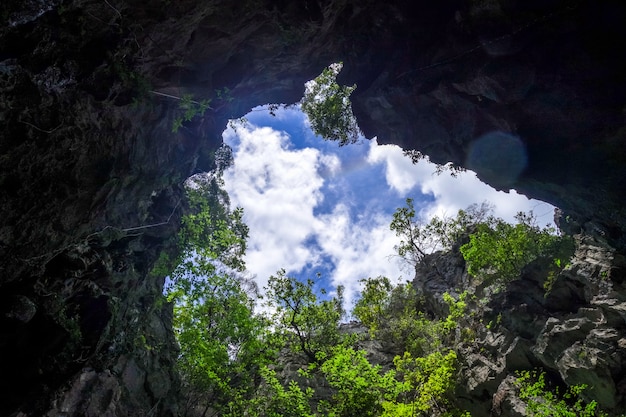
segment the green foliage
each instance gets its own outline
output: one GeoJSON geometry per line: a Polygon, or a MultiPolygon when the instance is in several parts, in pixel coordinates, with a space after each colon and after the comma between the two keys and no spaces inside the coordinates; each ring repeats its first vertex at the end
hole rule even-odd
{"type": "Polygon", "coordinates": [[[479,223],[491,224],[494,220],[490,214],[492,207],[486,203],[479,205],[473,205],[464,210],[459,210],[455,218],[451,218],[434,216],[429,223],[425,223],[416,217],[416,213],[412,198],[407,198],[405,207],[398,208],[394,214],[390,227],[402,240],[395,248],[399,256],[414,266],[423,261],[427,255],[437,251],[451,249],[467,231],[471,225],[479,223]]]}
{"type": "Polygon", "coordinates": [[[473,277],[478,277],[488,285],[494,284],[497,290],[512,280],[520,276],[522,269],[531,262],[542,257],[551,259],[553,263],[546,280],[546,290],[549,290],[557,274],[566,264],[574,249],[573,241],[570,237],[557,235],[555,229],[548,227],[542,228],[537,225],[533,213],[517,213],[517,224],[510,224],[492,215],[493,207],[485,203],[470,206],[465,210],[461,210],[452,218],[434,216],[427,224],[416,218],[416,211],[412,199],[407,199],[405,207],[398,208],[394,214],[390,227],[401,239],[400,244],[395,248],[399,256],[412,265],[416,265],[427,260],[428,255],[439,250],[450,250],[469,236],[469,241],[461,246],[460,250],[467,264],[468,271],[473,277]]]}
{"type": "Polygon", "coordinates": [[[235,99],[234,98],[231,91],[228,87],[223,87],[225,88],[215,90],[215,95],[216,99],[225,102],[231,102],[235,99]]]}
{"type": "Polygon", "coordinates": [[[389,279],[381,276],[376,278],[371,278],[360,280],[364,287],[360,297],[353,308],[353,315],[365,326],[369,329],[372,339],[376,335],[380,328],[384,328],[390,318],[389,304],[391,291],[393,287],[389,279]]]}
{"type": "Polygon", "coordinates": [[[182,127],[183,122],[190,121],[197,116],[203,116],[207,109],[210,109],[211,99],[206,99],[199,101],[194,100],[192,94],[183,94],[179,102],[178,110],[179,114],[174,118],[172,126],[172,132],[175,133],[182,127]]]}
{"type": "Polygon", "coordinates": [[[438,349],[443,345],[452,343],[456,335],[456,330],[459,326],[459,321],[465,316],[467,294],[463,293],[456,299],[447,293],[443,293],[443,300],[448,305],[449,313],[444,319],[435,319],[427,317],[422,310],[422,302],[417,294],[413,285],[409,283],[393,286],[387,278],[383,277],[363,279],[364,287],[360,299],[356,302],[353,312],[354,316],[369,329],[371,337],[376,338],[389,345],[389,348],[398,353],[408,352],[418,356],[428,354],[438,349]]]}
{"type": "Polygon", "coordinates": [[[551,390],[545,379],[545,372],[533,371],[524,371],[518,372],[518,377],[516,383],[520,391],[519,396],[526,403],[529,416],[540,417],[603,417],[608,415],[598,409],[595,400],[585,404],[581,397],[582,392],[587,388],[586,385],[577,385],[569,387],[563,394],[559,394],[558,386],[551,390]]]}
{"type": "Polygon", "coordinates": [[[166,291],[167,300],[173,304],[173,328],[181,351],[177,362],[183,381],[188,401],[188,410],[197,408],[199,403],[206,404],[203,414],[208,412],[209,407],[215,411],[222,412],[236,403],[236,399],[249,397],[256,386],[255,382],[259,369],[273,357],[273,353],[266,343],[268,324],[263,318],[254,314],[256,288],[252,282],[241,277],[237,272],[246,269],[242,258],[245,252],[248,229],[242,220],[243,213],[241,209],[231,210],[227,194],[222,188],[220,173],[230,160],[226,151],[220,151],[216,157],[217,170],[215,174],[196,177],[187,182],[187,212],[183,217],[178,239],[178,254],[174,259],[163,254],[153,273],[169,271],[169,279],[166,291]]]}
{"type": "Polygon", "coordinates": [[[365,351],[339,345],[332,349],[330,356],[323,364],[320,369],[328,384],[334,391],[331,401],[323,401],[318,408],[322,415],[342,417],[353,416],[375,417],[380,416],[383,411],[383,402],[388,401],[394,401],[402,385],[395,378],[395,371],[391,370],[383,374],[380,366],[374,366],[367,360],[365,351]]]}
{"type": "Polygon", "coordinates": [[[356,142],[360,131],[353,114],[349,97],[357,86],[341,86],[335,80],[343,64],[337,63],[325,68],[320,75],[306,84],[304,96],[301,102],[301,109],[308,116],[313,131],[324,138],[339,141],[340,145],[356,142]]]}
{"type": "MultiPolygon", "coordinates": [[[[432,317],[424,312],[424,302],[412,283],[393,285],[385,276],[363,280],[363,291],[352,312],[369,330],[370,336],[382,341],[396,356],[393,369],[386,372],[369,361],[366,352],[356,348],[357,337],[341,332],[340,325],[344,315],[342,286],[333,297],[322,290],[320,297],[313,280],[299,281],[282,270],[268,280],[265,297],[266,316],[255,314],[256,288],[241,277],[248,230],[243,222],[241,209],[231,210],[218,174],[188,183],[189,197],[179,239],[180,256],[168,260],[171,280],[167,296],[174,306],[174,327],[181,351],[179,366],[192,413],[208,415],[264,417],[291,416],[295,417],[410,416],[450,415],[454,412],[451,397],[457,377],[458,351],[466,321],[467,295],[442,294],[448,313],[445,317],[432,317]],[[298,381],[288,380],[279,372],[278,350],[306,359],[307,365],[300,369],[298,381]],[[324,391],[316,392],[306,386],[306,377],[324,387],[324,391]]],[[[415,263],[423,261],[435,250],[454,248],[469,240],[461,249],[470,271],[490,283],[508,282],[529,262],[539,257],[549,257],[558,269],[565,264],[567,249],[563,239],[552,230],[536,227],[533,215],[518,215],[518,225],[509,225],[491,215],[489,206],[485,204],[459,211],[454,218],[435,218],[426,225],[417,221],[413,201],[409,199],[406,207],[397,210],[390,228],[403,239],[397,253],[415,263]]],[[[595,403],[584,405],[578,397],[583,388],[577,387],[561,396],[546,393],[544,377],[537,374],[531,383],[528,376],[520,375],[519,388],[535,415],[596,416],[595,403]]],[[[229,155],[216,155],[219,172],[230,160],[229,155]]]]}
{"type": "MultiPolygon", "coordinates": [[[[267,289],[268,307],[275,312],[273,318],[274,328],[291,351],[304,353],[309,361],[307,368],[299,371],[301,377],[323,378],[325,387],[331,391],[331,397],[317,402],[317,411],[313,412],[304,403],[315,404],[311,400],[315,395],[293,381],[281,384],[265,375],[266,386],[261,391],[253,403],[271,404],[273,412],[299,416],[313,415],[343,417],[362,416],[431,415],[432,411],[442,412],[449,408],[448,398],[456,379],[456,353],[442,346],[458,328],[458,320],[463,316],[465,308],[464,295],[458,300],[447,294],[443,297],[451,310],[449,316],[442,320],[430,320],[417,311],[418,301],[412,286],[407,284],[394,286],[384,277],[366,280],[362,299],[355,307],[355,315],[370,319],[370,331],[377,335],[386,334],[415,353],[400,349],[403,354],[395,359],[396,368],[383,373],[380,366],[371,365],[365,351],[354,349],[354,339],[340,334],[339,327],[343,312],[341,308],[341,292],[334,298],[319,300],[315,294],[313,281],[301,282],[287,276],[281,271],[270,279],[267,289]]],[[[262,415],[270,415],[266,409],[262,415]]]]}
{"type": "Polygon", "coordinates": [[[234,100],[231,90],[226,86],[222,89],[215,90],[215,94],[214,98],[209,98],[198,101],[194,99],[193,95],[189,94],[185,94],[178,96],[157,91],[151,90],[148,92],[158,96],[179,101],[178,106],[172,125],[172,132],[176,133],[184,123],[192,120],[198,116],[202,117],[208,108],[216,112],[220,108],[234,100]],[[214,99],[222,103],[217,109],[213,109],[210,105],[214,99]]]}
{"type": "Polygon", "coordinates": [[[245,267],[242,258],[245,252],[248,228],[243,221],[243,211],[239,208],[231,211],[229,196],[223,188],[222,171],[232,163],[232,150],[226,145],[216,151],[214,157],[216,167],[214,173],[194,176],[185,183],[186,197],[186,212],[181,221],[181,229],[177,237],[176,254],[161,253],[151,272],[153,276],[170,276],[174,281],[188,274],[197,275],[199,267],[211,268],[212,261],[216,260],[235,270],[242,271],[245,267]],[[195,258],[200,264],[196,263],[195,258]]]}
{"type": "Polygon", "coordinates": [[[524,266],[540,257],[559,258],[558,265],[562,262],[559,257],[563,252],[563,248],[569,245],[569,239],[555,234],[555,230],[551,228],[541,228],[536,225],[535,218],[532,212],[528,214],[519,212],[516,218],[518,223],[514,225],[507,223],[499,218],[491,222],[478,224],[474,233],[470,234],[470,241],[460,248],[462,254],[467,263],[468,272],[475,277],[479,277],[488,284],[496,284],[496,288],[502,287],[510,281],[519,277],[524,266]]]}
{"type": "Polygon", "coordinates": [[[379,406],[383,408],[382,416],[399,416],[442,415],[453,411],[449,399],[456,382],[457,353],[450,347],[454,347],[460,342],[456,338],[460,335],[461,321],[465,318],[467,292],[456,298],[447,293],[443,293],[443,301],[448,305],[449,313],[444,319],[428,318],[421,310],[422,306],[413,286],[407,283],[393,286],[386,277],[363,280],[364,289],[352,312],[361,322],[369,328],[371,336],[387,342],[401,353],[394,359],[395,371],[392,375],[397,384],[387,388],[384,400],[379,406]]]}
{"type": "MultiPolygon", "coordinates": [[[[246,413],[242,415],[254,417],[260,416],[269,417],[314,417],[315,415],[311,410],[310,401],[314,391],[310,388],[302,390],[296,382],[292,381],[285,387],[278,379],[275,372],[267,367],[262,367],[261,374],[265,383],[260,388],[257,396],[248,403],[246,413]]],[[[232,414],[232,417],[236,417],[236,414],[232,414]]]]}
{"type": "Polygon", "coordinates": [[[242,271],[246,268],[242,260],[246,249],[246,241],[248,234],[248,228],[243,221],[243,212],[242,208],[230,209],[228,196],[222,188],[222,179],[214,174],[188,183],[187,188],[187,195],[189,208],[188,213],[182,218],[182,226],[179,236],[180,255],[178,261],[178,268],[171,273],[174,279],[187,273],[197,274],[207,272],[201,268],[210,269],[216,260],[233,270],[242,271]]]}
{"type": "Polygon", "coordinates": [[[455,385],[457,356],[453,349],[444,354],[440,351],[433,352],[423,357],[413,357],[407,351],[402,357],[398,356],[393,360],[397,371],[404,381],[403,392],[404,402],[398,408],[394,403],[385,405],[386,415],[392,416],[401,415],[432,415],[434,410],[440,413],[445,412],[450,406],[446,397],[450,394],[455,385]],[[408,410],[408,404],[413,414],[406,414],[408,410]]]}
{"type": "Polygon", "coordinates": [[[411,284],[400,284],[394,287],[386,277],[379,277],[366,279],[361,281],[364,285],[361,297],[356,303],[353,312],[354,316],[369,329],[370,336],[380,340],[396,353],[401,353],[407,350],[423,352],[426,346],[430,346],[434,343],[431,323],[420,310],[421,304],[414,288],[411,284]]]}
{"type": "Polygon", "coordinates": [[[272,355],[262,343],[268,324],[259,317],[253,314],[254,302],[245,290],[241,279],[227,273],[219,273],[210,268],[206,275],[189,277],[177,280],[168,293],[168,300],[174,302],[174,331],[180,347],[178,366],[187,388],[190,398],[202,398],[205,403],[214,402],[213,408],[219,408],[219,404],[226,404],[239,394],[250,392],[254,387],[255,371],[262,365],[268,362],[272,355]]]}
{"type": "Polygon", "coordinates": [[[436,243],[432,238],[433,236],[428,233],[424,225],[416,220],[416,212],[413,203],[413,199],[408,198],[406,201],[407,206],[398,208],[394,214],[393,219],[390,225],[390,229],[396,233],[396,235],[402,238],[400,244],[394,248],[400,257],[415,265],[423,260],[427,253],[431,248],[429,246],[436,243]]]}
{"type": "Polygon", "coordinates": [[[467,297],[467,292],[464,292],[459,295],[458,300],[453,297],[449,293],[445,292],[442,296],[444,301],[448,306],[449,312],[448,316],[443,320],[442,325],[444,331],[449,333],[456,329],[459,325],[459,321],[464,317],[466,310],[468,304],[464,301],[467,297]]]}
{"type": "Polygon", "coordinates": [[[319,300],[314,290],[314,282],[309,279],[305,283],[285,275],[285,271],[281,270],[276,275],[269,278],[266,290],[267,306],[273,313],[272,322],[276,327],[276,331],[282,335],[293,350],[304,353],[310,362],[318,362],[320,352],[327,352],[333,347],[351,340],[339,332],[339,325],[344,313],[343,306],[342,287],[337,287],[337,296],[326,300],[319,300]]]}

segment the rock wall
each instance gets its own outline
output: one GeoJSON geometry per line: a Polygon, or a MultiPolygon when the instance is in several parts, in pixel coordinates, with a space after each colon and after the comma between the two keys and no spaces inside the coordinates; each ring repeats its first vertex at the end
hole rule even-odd
{"type": "Polygon", "coordinates": [[[467,274],[462,256],[456,251],[432,254],[416,268],[415,283],[424,295],[428,308],[434,316],[443,317],[447,314],[442,297],[443,292],[457,293],[467,290],[470,294],[468,308],[472,313],[467,319],[464,341],[459,348],[461,361],[461,382],[455,396],[459,408],[471,411],[473,415],[520,417],[527,415],[514,383],[517,371],[538,368],[544,369],[552,382],[564,386],[585,384],[588,388],[584,394],[586,401],[595,400],[601,408],[612,416],[622,416],[626,410],[626,357],[624,349],[626,345],[626,322],[624,296],[624,280],[626,276],[626,258],[618,253],[603,240],[579,233],[574,237],[576,248],[574,254],[562,271],[556,275],[550,285],[546,285],[553,268],[551,259],[537,260],[526,267],[520,277],[495,294],[484,289],[482,284],[467,274]]]}
{"type": "Polygon", "coordinates": [[[164,279],[149,273],[161,250],[170,250],[183,209],[182,182],[193,173],[211,169],[212,157],[228,119],[243,116],[252,106],[268,103],[292,103],[300,99],[304,83],[331,62],[344,61],[343,81],[357,84],[353,106],[365,134],[426,153],[434,162],[452,162],[475,169],[481,178],[502,189],[512,188],[560,206],[585,230],[622,254],[625,246],[624,175],[624,64],[618,53],[625,49],[624,2],[477,0],[472,2],[311,0],[292,1],[90,0],[6,0],[0,6],[0,214],[0,347],[3,400],[0,415],[175,415],[177,384],[171,365],[176,353],[170,330],[168,307],[157,302],[164,279]],[[173,121],[182,115],[178,105],[185,94],[211,101],[209,111],[172,133],[173,121]]]}

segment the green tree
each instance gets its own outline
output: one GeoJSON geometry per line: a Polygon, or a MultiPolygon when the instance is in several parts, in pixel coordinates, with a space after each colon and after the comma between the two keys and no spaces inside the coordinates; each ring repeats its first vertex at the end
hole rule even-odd
{"type": "Polygon", "coordinates": [[[277,377],[275,371],[263,366],[261,370],[261,375],[263,379],[263,383],[259,388],[257,395],[246,403],[245,412],[240,414],[227,414],[226,417],[237,417],[241,416],[254,417],[314,417],[315,413],[311,409],[310,401],[314,393],[311,388],[302,389],[294,380],[285,385],[277,377]]]}
{"type": "MultiPolygon", "coordinates": [[[[391,318],[390,304],[391,300],[391,291],[393,287],[390,281],[387,277],[380,276],[376,278],[361,279],[360,281],[364,288],[353,309],[353,315],[365,326],[369,329],[370,335],[373,339],[380,329],[387,327],[391,318]]],[[[408,304],[405,308],[411,308],[408,304]]]]}
{"type": "Polygon", "coordinates": [[[168,300],[174,303],[174,315],[173,326],[180,349],[178,365],[185,386],[188,412],[196,408],[198,402],[205,404],[202,416],[207,415],[211,407],[213,412],[222,413],[224,405],[232,402],[234,398],[251,394],[255,386],[255,379],[261,366],[273,359],[273,353],[265,344],[267,329],[267,322],[254,314],[254,301],[245,290],[243,280],[229,273],[214,271],[213,267],[207,268],[197,266],[196,272],[206,269],[206,275],[192,275],[176,281],[168,291],[168,300]]]}
{"type": "Polygon", "coordinates": [[[342,67],[342,63],[335,63],[324,69],[320,75],[305,85],[305,92],[301,102],[301,109],[308,117],[313,131],[325,139],[336,140],[341,145],[357,142],[360,131],[353,113],[349,97],[357,86],[341,86],[336,82],[336,78],[342,67]]]}
{"type": "Polygon", "coordinates": [[[184,94],[180,100],[178,109],[180,114],[174,118],[171,131],[175,134],[182,127],[183,123],[193,120],[197,116],[202,117],[206,111],[206,110],[211,108],[210,105],[211,99],[207,99],[199,101],[193,100],[193,96],[190,94],[184,94]]]}
{"type": "Polygon", "coordinates": [[[448,315],[442,318],[430,317],[423,313],[423,306],[412,284],[408,283],[394,286],[384,277],[363,280],[364,289],[352,312],[356,318],[369,328],[371,336],[379,340],[386,341],[390,350],[399,353],[394,360],[395,370],[394,376],[396,383],[393,389],[385,392],[390,393],[380,405],[384,411],[381,415],[385,417],[400,416],[442,415],[454,410],[450,398],[456,383],[457,375],[457,354],[455,350],[459,343],[461,324],[466,315],[466,293],[462,293],[456,298],[447,293],[443,293],[443,300],[448,306],[448,315]]]}
{"type": "Polygon", "coordinates": [[[339,325],[344,314],[343,305],[343,287],[338,287],[336,296],[326,300],[319,300],[314,290],[314,282],[310,279],[305,282],[287,276],[284,270],[269,278],[266,290],[267,308],[273,312],[271,321],[276,327],[276,331],[284,337],[292,350],[304,353],[310,362],[318,362],[318,353],[327,351],[333,347],[346,341],[347,337],[339,332],[339,325]]]}
{"type": "Polygon", "coordinates": [[[402,401],[388,402],[384,405],[385,412],[384,416],[419,416],[424,415],[443,414],[452,408],[448,398],[455,386],[456,380],[456,372],[457,354],[452,350],[448,350],[445,354],[441,351],[434,352],[422,357],[413,357],[407,351],[402,357],[397,356],[394,360],[397,372],[404,384],[403,389],[402,401]]]}
{"type": "Polygon", "coordinates": [[[407,200],[406,207],[398,208],[394,214],[390,227],[401,239],[400,244],[396,246],[397,254],[412,266],[428,261],[428,256],[436,251],[453,249],[469,238],[469,242],[460,245],[460,251],[466,262],[469,274],[482,280],[488,285],[496,284],[496,288],[500,288],[508,282],[520,276],[523,267],[536,259],[543,257],[552,259],[556,269],[560,269],[572,255],[574,246],[571,237],[558,235],[555,229],[550,227],[540,228],[533,213],[518,213],[516,217],[517,224],[510,224],[492,215],[493,207],[486,203],[471,206],[464,210],[459,210],[455,217],[441,217],[435,216],[427,223],[418,220],[412,198],[407,200]]]}
{"type": "Polygon", "coordinates": [[[457,299],[447,293],[443,293],[443,300],[448,306],[449,314],[443,318],[436,318],[428,317],[424,312],[423,302],[417,293],[413,284],[407,283],[393,286],[387,277],[378,277],[360,281],[364,284],[364,289],[353,310],[353,315],[364,325],[368,328],[371,337],[383,341],[392,352],[399,354],[407,352],[415,356],[422,356],[433,352],[444,346],[451,346],[455,341],[457,330],[466,310],[466,293],[461,293],[457,299]]]}
{"type": "Polygon", "coordinates": [[[364,350],[355,350],[351,347],[339,345],[333,348],[329,356],[320,367],[321,371],[330,387],[334,392],[330,401],[322,401],[318,408],[322,415],[332,417],[376,417],[381,415],[383,411],[383,402],[388,401],[394,401],[401,390],[402,386],[395,378],[395,371],[391,370],[383,374],[379,365],[375,366],[368,361],[364,350]]]}
{"type": "Polygon", "coordinates": [[[224,415],[309,417],[314,416],[341,417],[372,416],[417,416],[439,414],[451,407],[448,399],[456,380],[456,353],[448,348],[465,310],[464,295],[456,299],[448,294],[444,294],[444,301],[448,303],[450,312],[445,319],[428,319],[416,311],[415,294],[410,284],[392,286],[384,276],[366,281],[363,302],[354,309],[370,319],[377,337],[392,328],[391,337],[408,347],[394,361],[395,368],[384,373],[381,367],[368,361],[366,352],[355,348],[355,339],[342,333],[340,323],[343,314],[341,294],[321,300],[316,296],[312,279],[302,282],[288,276],[282,270],[268,281],[266,295],[268,308],[273,312],[272,321],[273,334],[286,350],[303,354],[309,363],[299,370],[299,381],[281,380],[274,369],[280,369],[280,365],[274,362],[260,370],[263,381],[253,397],[247,400],[237,397],[241,408],[230,405],[238,412],[224,415]],[[311,377],[324,390],[318,394],[301,382],[311,377]],[[383,320],[389,321],[383,326],[383,320]]]}
{"type": "Polygon", "coordinates": [[[571,238],[557,235],[555,229],[548,227],[542,228],[537,225],[533,213],[520,213],[516,216],[517,224],[510,224],[500,219],[487,223],[481,223],[475,226],[475,231],[469,235],[469,242],[461,246],[460,250],[467,264],[467,270],[472,276],[479,277],[488,284],[496,284],[496,288],[500,288],[510,281],[519,277],[523,268],[531,262],[541,257],[559,259],[556,263],[561,264],[561,257],[570,257],[571,238]]]}
{"type": "Polygon", "coordinates": [[[582,392],[587,388],[586,385],[579,385],[571,386],[561,395],[557,386],[551,390],[545,378],[545,372],[535,371],[522,371],[518,373],[516,384],[519,389],[519,397],[526,403],[528,415],[534,417],[607,417],[606,413],[598,409],[596,401],[585,403],[581,397],[582,392]]]}
{"type": "Polygon", "coordinates": [[[390,227],[402,240],[395,248],[398,255],[408,263],[414,266],[424,261],[428,255],[441,250],[449,250],[467,233],[470,226],[477,224],[492,224],[495,220],[491,214],[493,207],[485,202],[479,205],[475,203],[464,210],[459,210],[455,218],[434,216],[427,224],[417,217],[413,199],[407,198],[405,207],[398,208],[394,214],[390,227]]]}
{"type": "Polygon", "coordinates": [[[256,385],[260,368],[275,355],[265,341],[268,337],[268,323],[261,317],[254,314],[256,289],[252,281],[244,279],[241,274],[245,267],[243,260],[248,229],[242,220],[242,209],[231,210],[227,194],[222,190],[221,171],[230,159],[226,153],[216,155],[217,169],[215,173],[195,178],[187,182],[187,213],[183,217],[178,239],[179,254],[173,259],[161,259],[160,269],[170,274],[165,291],[167,300],[173,304],[173,327],[180,349],[177,363],[185,389],[187,404],[184,415],[220,415],[234,404],[239,404],[236,399],[250,397],[256,385]]]}
{"type": "Polygon", "coordinates": [[[249,229],[243,221],[243,208],[231,209],[229,196],[225,190],[222,176],[223,172],[232,162],[232,150],[225,145],[214,153],[215,170],[210,173],[196,175],[185,181],[185,195],[184,214],[181,221],[181,226],[177,238],[176,253],[172,255],[162,252],[152,271],[153,276],[169,276],[173,282],[188,275],[198,275],[198,261],[204,261],[203,267],[208,268],[215,262],[237,271],[243,271],[245,267],[243,259],[246,249],[249,229]]]}
{"type": "Polygon", "coordinates": [[[211,176],[200,181],[193,182],[187,186],[187,195],[189,207],[189,212],[182,218],[182,226],[179,236],[179,243],[180,251],[178,268],[171,273],[175,276],[180,272],[193,272],[196,260],[215,260],[224,265],[237,271],[243,271],[245,267],[243,259],[247,245],[248,227],[243,221],[243,209],[239,208],[231,210],[228,196],[222,188],[223,184],[220,176],[211,176]]]}

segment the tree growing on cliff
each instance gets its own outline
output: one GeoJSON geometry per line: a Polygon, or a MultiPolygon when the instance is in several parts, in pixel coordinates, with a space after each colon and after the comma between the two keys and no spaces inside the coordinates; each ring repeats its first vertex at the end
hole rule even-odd
{"type": "Polygon", "coordinates": [[[291,350],[303,353],[311,363],[317,362],[319,354],[345,342],[347,338],[339,332],[341,320],[344,315],[343,304],[343,288],[338,286],[336,296],[326,300],[320,300],[314,290],[314,281],[309,279],[305,283],[287,275],[282,269],[275,275],[269,278],[265,296],[268,309],[273,312],[271,320],[277,332],[285,339],[291,350]]]}
{"type": "Polygon", "coordinates": [[[560,393],[558,387],[551,386],[546,379],[546,373],[538,370],[529,371],[528,370],[519,372],[515,384],[519,390],[519,397],[525,403],[529,417],[608,417],[608,414],[599,409],[596,401],[585,402],[581,397],[582,393],[588,388],[585,384],[569,386],[565,391],[560,393]]]}
{"type": "Polygon", "coordinates": [[[550,258],[558,268],[564,266],[572,253],[574,245],[570,237],[559,235],[553,227],[538,227],[534,214],[521,212],[516,215],[517,224],[511,224],[492,215],[493,207],[486,203],[471,206],[464,210],[459,210],[455,217],[441,217],[435,216],[427,223],[420,221],[416,214],[412,199],[407,199],[406,207],[398,208],[394,214],[390,227],[401,239],[400,244],[395,248],[399,256],[409,264],[414,266],[427,260],[429,255],[440,250],[449,250],[458,244],[467,266],[468,273],[488,285],[493,285],[497,289],[514,279],[520,276],[522,269],[531,262],[539,258],[550,258]]]}
{"type": "Polygon", "coordinates": [[[246,291],[243,280],[229,273],[206,270],[207,274],[189,277],[178,281],[169,289],[168,300],[174,303],[174,313],[173,326],[180,349],[178,368],[182,376],[186,394],[188,411],[195,410],[194,415],[206,416],[209,409],[219,413],[225,412],[225,406],[239,397],[248,396],[255,388],[255,382],[260,368],[274,358],[273,354],[264,341],[267,330],[267,322],[261,317],[254,314],[254,300],[246,291]],[[199,414],[198,403],[203,411],[199,414]]]}
{"type": "Polygon", "coordinates": [[[448,304],[449,314],[442,318],[429,318],[423,311],[423,306],[411,282],[393,286],[387,277],[363,279],[364,289],[353,311],[354,316],[370,330],[370,338],[384,342],[386,350],[395,352],[393,380],[399,384],[392,399],[388,399],[380,404],[384,411],[383,416],[445,415],[451,408],[450,395],[456,383],[457,371],[456,334],[466,310],[465,293],[456,298],[446,293],[443,296],[444,302],[448,304]]]}
{"type": "Polygon", "coordinates": [[[350,96],[357,86],[343,86],[336,83],[336,78],[342,67],[342,63],[335,63],[324,69],[320,75],[305,85],[305,92],[301,102],[301,109],[308,117],[313,131],[325,139],[335,140],[339,142],[340,146],[356,142],[360,133],[357,123],[352,111],[350,96]]]}
{"type": "Polygon", "coordinates": [[[173,328],[180,350],[177,362],[187,399],[184,415],[200,416],[223,414],[239,398],[249,397],[256,385],[260,368],[274,356],[265,340],[268,332],[267,321],[254,313],[256,290],[253,282],[244,278],[242,273],[245,269],[244,258],[248,228],[242,221],[243,213],[241,209],[231,209],[228,196],[222,188],[221,173],[230,160],[228,153],[217,153],[216,158],[217,169],[214,173],[187,181],[187,213],[183,216],[181,229],[178,236],[178,255],[173,259],[163,259],[158,267],[170,276],[165,291],[167,301],[173,304],[173,328]]]}
{"type": "Polygon", "coordinates": [[[496,220],[491,214],[493,207],[487,203],[470,205],[467,209],[458,211],[456,217],[435,216],[427,223],[418,218],[412,198],[407,198],[405,207],[398,208],[394,214],[390,227],[402,241],[394,248],[399,256],[409,264],[414,266],[423,261],[428,255],[440,250],[450,250],[468,230],[473,224],[491,224],[496,220]]]}
{"type": "Polygon", "coordinates": [[[531,262],[542,257],[552,259],[555,265],[565,265],[573,250],[573,244],[571,238],[557,234],[555,229],[550,227],[539,227],[532,212],[528,213],[519,212],[516,216],[517,224],[508,223],[501,219],[496,219],[490,222],[477,223],[474,227],[474,232],[469,235],[469,242],[461,246],[460,250],[467,264],[467,269],[469,274],[480,279],[489,285],[494,284],[497,289],[520,276],[523,268],[531,262]]]}

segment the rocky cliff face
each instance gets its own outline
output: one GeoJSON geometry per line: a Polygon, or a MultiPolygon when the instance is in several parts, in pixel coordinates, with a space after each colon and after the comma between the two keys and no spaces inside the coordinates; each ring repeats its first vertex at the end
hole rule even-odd
{"type": "Polygon", "coordinates": [[[626,405],[625,357],[624,352],[626,329],[623,294],[626,259],[600,239],[579,234],[574,236],[576,249],[569,263],[549,284],[552,259],[538,260],[526,267],[519,279],[512,282],[499,293],[491,294],[467,275],[463,259],[458,252],[435,253],[417,268],[415,282],[422,290],[430,310],[439,317],[446,315],[441,295],[447,291],[467,291],[474,296],[468,308],[475,316],[469,319],[468,335],[461,349],[462,381],[456,392],[459,408],[472,411],[472,415],[521,416],[527,415],[523,404],[517,397],[518,390],[513,383],[517,370],[544,368],[553,382],[568,385],[586,384],[589,388],[585,395],[586,400],[594,400],[611,415],[623,415],[626,405]]]}
{"type": "MultiPolygon", "coordinates": [[[[621,2],[480,0],[469,2],[349,1],[227,1],[44,0],[6,0],[0,7],[0,217],[0,346],[3,400],[1,415],[166,415],[175,413],[177,385],[171,366],[175,351],[169,328],[168,309],[157,302],[164,279],[148,274],[161,250],[169,250],[183,209],[182,181],[195,172],[212,169],[212,158],[228,118],[243,116],[253,105],[298,101],[305,82],[331,62],[344,61],[343,81],[357,84],[353,106],[365,134],[428,154],[432,160],[468,166],[497,188],[514,188],[563,208],[580,229],[602,242],[603,251],[619,261],[626,247],[624,132],[625,63],[619,57],[626,43],[626,6],[621,2]],[[180,116],[179,101],[186,94],[211,101],[209,110],[172,133],[172,122],[180,116]]],[[[589,364],[564,367],[576,352],[560,353],[549,347],[561,332],[548,330],[532,355],[573,381],[588,375],[601,343],[620,347],[623,291],[615,267],[605,267],[612,279],[598,281],[597,290],[575,278],[598,267],[600,252],[589,249],[553,297],[557,306],[573,294],[581,305],[551,324],[551,330],[580,321],[575,339],[589,352],[589,364]]],[[[620,378],[612,361],[595,373],[613,380],[603,401],[607,404],[620,403],[620,378]]],[[[514,309],[518,301],[503,302],[502,308],[514,309]]]]}

